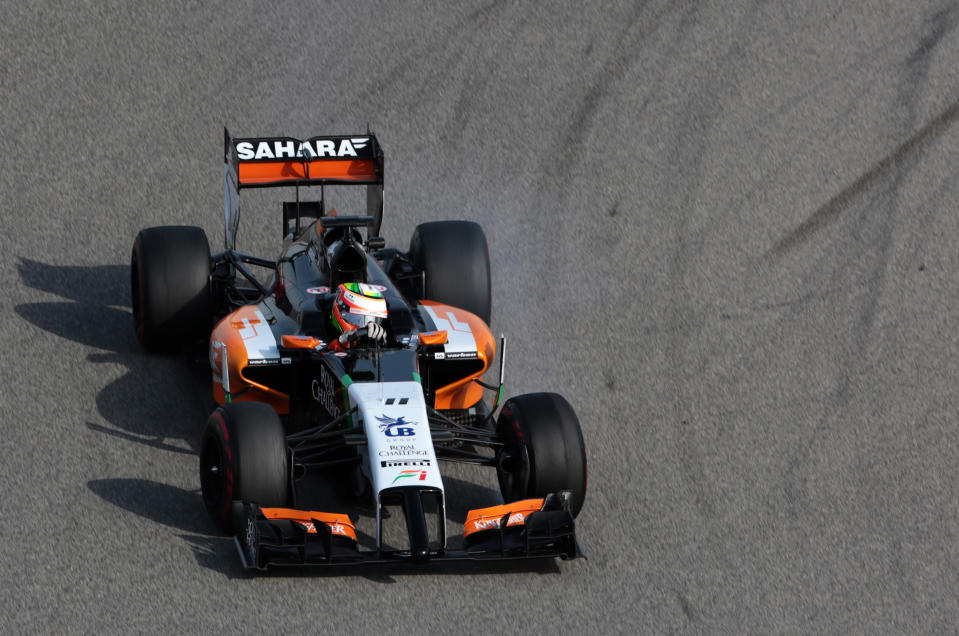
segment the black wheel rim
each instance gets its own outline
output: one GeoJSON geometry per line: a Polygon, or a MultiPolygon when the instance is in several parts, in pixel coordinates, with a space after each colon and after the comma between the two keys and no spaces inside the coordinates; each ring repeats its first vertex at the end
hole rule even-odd
{"type": "Polygon", "coordinates": [[[204,503],[211,514],[217,517],[224,507],[225,475],[223,456],[215,439],[208,439],[201,452],[200,470],[201,474],[201,487],[204,503]]]}

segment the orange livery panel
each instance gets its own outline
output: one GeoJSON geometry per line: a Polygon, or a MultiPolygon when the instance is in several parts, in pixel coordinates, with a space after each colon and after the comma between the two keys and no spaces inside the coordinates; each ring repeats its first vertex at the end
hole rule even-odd
{"type": "Polygon", "coordinates": [[[542,509],[544,499],[530,499],[518,501],[503,505],[469,511],[464,526],[464,538],[476,532],[501,528],[505,517],[507,527],[525,524],[526,520],[529,515],[542,509]]]}
{"type": "Polygon", "coordinates": [[[330,513],[283,508],[261,508],[261,511],[266,518],[272,520],[284,519],[294,521],[304,526],[309,534],[317,533],[314,522],[319,521],[328,526],[332,534],[342,536],[350,539],[357,540],[356,532],[348,514],[330,513]]]}
{"type": "Polygon", "coordinates": [[[312,179],[317,180],[324,179],[365,183],[373,182],[378,179],[373,159],[346,159],[309,161],[299,159],[295,160],[239,163],[239,185],[277,184],[287,181],[293,182],[312,179]]]}
{"type": "Polygon", "coordinates": [[[432,301],[425,300],[420,302],[435,325],[437,331],[446,333],[443,352],[435,354],[438,361],[475,360],[479,362],[468,374],[440,387],[435,389],[435,409],[464,409],[472,407],[482,399],[483,389],[476,381],[482,377],[495,355],[495,342],[489,328],[481,318],[464,310],[432,301]]]}
{"type": "Polygon", "coordinates": [[[215,327],[210,337],[209,357],[213,379],[214,400],[221,404],[230,401],[253,401],[268,403],[280,414],[287,414],[289,410],[289,396],[251,380],[243,372],[250,366],[281,363],[276,341],[272,331],[261,311],[254,305],[245,305],[223,318],[215,327]]]}

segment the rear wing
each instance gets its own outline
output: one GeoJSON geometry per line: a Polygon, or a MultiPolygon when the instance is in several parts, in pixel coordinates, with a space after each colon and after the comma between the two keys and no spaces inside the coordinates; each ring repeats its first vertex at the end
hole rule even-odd
{"type": "Polygon", "coordinates": [[[371,235],[378,235],[382,220],[384,154],[373,132],[362,135],[336,136],[321,136],[303,140],[286,137],[254,138],[233,138],[225,128],[225,199],[226,249],[234,249],[239,219],[239,190],[250,188],[293,186],[297,188],[297,202],[299,202],[299,186],[367,185],[367,215],[373,217],[374,222],[370,230],[371,235]]]}

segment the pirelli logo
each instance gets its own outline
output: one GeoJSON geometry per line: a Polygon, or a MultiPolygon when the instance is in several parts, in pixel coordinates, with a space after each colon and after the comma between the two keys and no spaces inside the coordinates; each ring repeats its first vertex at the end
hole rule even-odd
{"type": "Polygon", "coordinates": [[[432,462],[428,459],[424,459],[420,460],[381,461],[381,468],[406,467],[430,467],[432,462]]]}

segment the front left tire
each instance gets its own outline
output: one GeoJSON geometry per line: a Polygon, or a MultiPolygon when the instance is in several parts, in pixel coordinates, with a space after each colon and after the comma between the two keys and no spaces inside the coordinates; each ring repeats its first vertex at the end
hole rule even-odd
{"type": "Polygon", "coordinates": [[[219,406],[210,417],[203,435],[200,448],[200,475],[202,496],[209,514],[215,525],[228,534],[242,530],[234,512],[234,502],[249,502],[264,507],[284,507],[289,503],[291,485],[289,460],[284,429],[277,413],[267,404],[255,402],[235,402],[219,406]]]}

